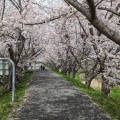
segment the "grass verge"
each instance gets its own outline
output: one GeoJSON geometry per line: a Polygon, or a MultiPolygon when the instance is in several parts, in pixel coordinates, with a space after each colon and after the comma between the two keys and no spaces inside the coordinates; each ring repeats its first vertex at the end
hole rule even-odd
{"type": "Polygon", "coordinates": [[[17,86],[15,92],[15,101],[13,105],[11,102],[11,92],[4,94],[6,95],[0,96],[0,120],[7,120],[10,114],[17,108],[21,105],[21,101],[22,102],[24,97],[27,90],[28,83],[31,81],[31,77],[33,76],[33,72],[29,72],[31,71],[27,72],[26,72],[22,79],[22,82],[18,85],[17,86]]]}
{"type": "Polygon", "coordinates": [[[91,98],[99,107],[100,108],[108,115],[110,116],[112,120],[116,120],[114,119],[120,120],[120,86],[115,88],[116,89],[111,90],[111,98],[107,98],[102,94],[98,91],[95,90],[91,88],[88,88],[83,84],[81,82],[78,78],[74,80],[68,76],[64,75],[61,73],[57,71],[53,70],[54,71],[63,78],[68,81],[73,85],[79,89],[81,91],[91,97],[91,98]]]}

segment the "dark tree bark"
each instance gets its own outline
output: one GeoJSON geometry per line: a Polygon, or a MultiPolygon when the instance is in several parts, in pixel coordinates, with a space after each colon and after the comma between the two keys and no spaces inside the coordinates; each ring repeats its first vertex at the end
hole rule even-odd
{"type": "Polygon", "coordinates": [[[109,80],[106,79],[104,75],[100,76],[102,77],[102,86],[101,90],[103,94],[107,97],[110,97],[110,93],[109,80]]]}
{"type": "Polygon", "coordinates": [[[75,79],[77,71],[75,70],[73,71],[72,72],[72,78],[75,79]]]}
{"type": "Polygon", "coordinates": [[[92,79],[86,78],[85,79],[85,85],[88,87],[92,86],[91,85],[92,79]]]}

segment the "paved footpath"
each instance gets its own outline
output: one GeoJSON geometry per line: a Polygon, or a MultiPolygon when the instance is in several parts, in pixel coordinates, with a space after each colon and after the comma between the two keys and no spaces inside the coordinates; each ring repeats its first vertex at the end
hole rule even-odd
{"type": "Polygon", "coordinates": [[[89,97],[88,97],[78,90],[68,82],[61,78],[55,73],[50,70],[47,70],[43,71],[35,72],[35,74],[29,86],[28,91],[28,95],[21,108],[21,109],[18,110],[16,118],[12,118],[12,120],[109,120],[111,119],[107,118],[105,114],[91,101],[89,97]]]}

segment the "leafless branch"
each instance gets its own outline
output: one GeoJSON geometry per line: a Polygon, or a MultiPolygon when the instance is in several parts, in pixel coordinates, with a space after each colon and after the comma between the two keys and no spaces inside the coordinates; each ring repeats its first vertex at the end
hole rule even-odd
{"type": "Polygon", "coordinates": [[[5,0],[3,0],[3,7],[1,20],[3,20],[3,18],[5,10],[5,0]]]}
{"type": "Polygon", "coordinates": [[[96,7],[104,0],[102,0],[98,2],[95,6],[96,7]]]}
{"type": "Polygon", "coordinates": [[[46,13],[49,14],[49,12],[45,10],[43,6],[40,4],[32,2],[32,4],[36,5],[46,13]]]}
{"type": "Polygon", "coordinates": [[[81,27],[86,36],[87,38],[88,36],[88,35],[85,29],[84,28],[84,27],[81,22],[78,16],[76,14],[76,18],[78,19],[79,24],[81,27]]]}
{"type": "Polygon", "coordinates": [[[56,17],[50,18],[50,19],[46,21],[46,20],[40,22],[32,23],[26,23],[23,25],[37,25],[42,24],[56,20],[67,15],[68,13],[64,14],[63,14],[59,16],[54,16],[56,17]]]}
{"type": "Polygon", "coordinates": [[[10,1],[19,11],[19,6],[17,2],[13,0],[10,0],[10,1]]]}
{"type": "Polygon", "coordinates": [[[98,7],[98,9],[103,10],[105,10],[114,14],[118,16],[120,16],[120,13],[111,8],[102,7],[98,7]]]}

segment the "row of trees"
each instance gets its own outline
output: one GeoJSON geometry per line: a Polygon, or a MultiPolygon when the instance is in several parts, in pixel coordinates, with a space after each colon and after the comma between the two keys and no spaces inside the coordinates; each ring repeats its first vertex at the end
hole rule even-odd
{"type": "MultiPolygon", "coordinates": [[[[17,78],[20,78],[28,68],[30,63],[40,58],[47,63],[53,67],[58,70],[60,69],[63,74],[72,74],[73,78],[75,78],[77,72],[79,71],[85,75],[85,84],[90,88],[91,81],[97,76],[101,76],[102,82],[102,92],[107,96],[109,96],[110,90],[114,83],[116,86],[119,82],[120,76],[119,77],[120,70],[119,66],[120,36],[120,22],[119,18],[120,14],[120,4],[118,0],[111,0],[107,1],[103,0],[53,0],[4,0],[0,0],[0,10],[1,14],[0,25],[0,57],[8,57],[15,62],[17,74],[16,73],[17,78]]],[[[21,79],[17,79],[18,82],[21,79]]]]}
{"type": "MultiPolygon", "coordinates": [[[[41,26],[29,26],[25,25],[28,23],[32,23],[34,20],[38,20],[35,18],[38,14],[38,17],[40,17],[39,13],[36,13],[40,11],[39,9],[33,9],[34,7],[31,0],[7,0],[1,0],[0,3],[0,10],[1,14],[0,23],[0,57],[10,58],[15,63],[16,69],[16,83],[19,83],[24,73],[27,69],[29,67],[29,63],[30,63],[36,60],[39,56],[39,55],[43,53],[45,49],[43,44],[42,37],[43,32],[40,33],[39,30],[43,28],[38,28],[41,26]]],[[[0,84],[4,85],[5,88],[6,84],[7,84],[8,90],[11,86],[11,80],[10,78],[8,83],[8,81],[6,82],[4,79],[0,81],[0,84]]],[[[45,18],[44,16],[43,19],[45,18]]]]}
{"type": "MultiPolygon", "coordinates": [[[[65,8],[61,8],[62,4],[61,3],[58,7],[58,11],[54,6],[54,10],[52,9],[55,4],[54,1],[50,3],[50,1],[24,0],[1,0],[0,3],[0,53],[0,57],[10,58],[15,64],[16,68],[16,83],[20,83],[21,78],[28,68],[29,67],[29,63],[39,60],[40,56],[44,51],[45,53],[45,47],[49,40],[50,34],[49,32],[52,32],[52,30],[48,30],[50,26],[49,21],[53,21],[57,19],[59,19],[67,14],[67,10],[64,14],[64,9],[67,9],[65,8]],[[51,4],[50,8],[47,4],[51,4]],[[61,12],[59,12],[59,9],[61,9],[61,12]]],[[[4,79],[0,79],[0,84],[9,89],[11,86],[11,79],[7,80],[7,83],[4,79]]],[[[9,77],[10,79],[11,77],[11,73],[9,77]]]]}
{"type": "Polygon", "coordinates": [[[100,76],[101,76],[102,86],[102,91],[106,96],[110,96],[110,89],[119,84],[120,84],[120,75],[119,77],[120,69],[120,64],[119,66],[120,59],[120,55],[119,51],[120,51],[119,43],[118,39],[116,43],[116,37],[117,39],[119,35],[119,2],[114,0],[115,1],[101,1],[97,0],[95,1],[91,1],[91,5],[92,3],[95,8],[95,10],[90,10],[94,8],[90,8],[89,3],[84,1],[81,3],[76,0],[68,0],[68,3],[74,6],[70,8],[70,12],[66,17],[65,19],[64,17],[61,24],[61,21],[55,25],[56,27],[56,34],[57,32],[56,38],[57,40],[54,45],[52,43],[51,48],[53,49],[54,53],[50,53],[50,57],[48,61],[47,60],[48,64],[58,70],[60,69],[63,74],[68,74],[70,76],[71,72],[74,79],[76,74],[79,70],[81,73],[84,73],[84,77],[86,86],[90,87],[92,81],[95,77],[100,76]],[[118,14],[114,14],[113,11],[114,11],[118,14]],[[73,7],[77,8],[77,10],[73,8],[73,7]],[[100,11],[102,10],[107,10],[105,11],[100,11]],[[108,13],[108,10],[112,10],[110,11],[108,13]],[[102,6],[105,5],[107,6],[102,6]],[[95,13],[92,12],[94,11],[95,13]]]}

